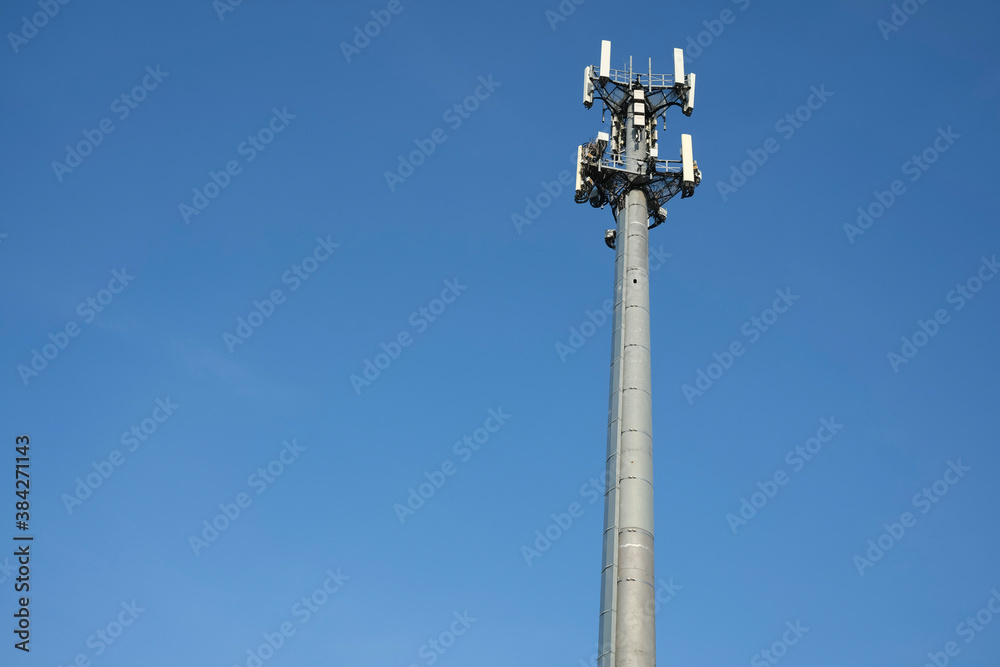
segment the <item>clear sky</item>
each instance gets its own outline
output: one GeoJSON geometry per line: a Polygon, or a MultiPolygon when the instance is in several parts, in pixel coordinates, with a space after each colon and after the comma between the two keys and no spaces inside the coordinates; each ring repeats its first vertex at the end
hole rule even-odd
{"type": "Polygon", "coordinates": [[[668,157],[688,132],[704,178],[694,198],[670,202],[668,222],[653,231],[652,313],[659,661],[660,665],[914,665],[996,665],[1000,649],[1000,561],[997,433],[1000,314],[996,172],[1000,91],[996,2],[742,1],[691,3],[565,1],[484,3],[185,0],[161,3],[14,0],[3,5],[0,291],[2,295],[0,540],[31,534],[30,655],[14,649],[15,558],[0,558],[0,665],[431,666],[588,665],[597,632],[610,327],[600,310],[612,294],[613,254],[602,241],[612,213],[574,204],[568,183],[577,146],[608,126],[581,105],[582,71],[611,39],[613,64],[670,73],[673,47],[685,47],[698,81],[694,116],[672,110],[659,138],[668,157]],[[15,435],[30,435],[30,528],[15,529],[15,435]]]}

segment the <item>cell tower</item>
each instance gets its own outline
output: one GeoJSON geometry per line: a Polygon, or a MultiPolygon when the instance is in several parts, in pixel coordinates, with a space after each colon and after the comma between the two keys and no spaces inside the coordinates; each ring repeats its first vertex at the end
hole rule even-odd
{"type": "Polygon", "coordinates": [[[605,243],[616,251],[611,373],[607,442],[605,510],[598,651],[598,667],[655,667],[655,598],[649,306],[648,231],[666,220],[665,202],[678,193],[689,198],[702,177],[692,154],[691,135],[682,134],[680,160],[658,159],[657,122],[675,104],[689,117],[694,105],[695,74],[685,76],[683,50],[674,48],[674,76],[653,74],[650,60],[649,72],[634,72],[630,60],[628,70],[610,69],[611,43],[603,40],[599,69],[589,66],[585,69],[584,104],[589,110],[596,96],[611,117],[610,133],[600,132],[596,140],[579,147],[575,202],[600,207],[611,204],[617,228],[606,232],[605,243]]]}

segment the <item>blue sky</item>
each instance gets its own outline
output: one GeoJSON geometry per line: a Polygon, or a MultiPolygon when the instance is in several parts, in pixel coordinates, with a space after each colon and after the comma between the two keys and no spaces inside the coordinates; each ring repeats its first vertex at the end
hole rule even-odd
{"type": "Polygon", "coordinates": [[[694,116],[671,113],[659,139],[670,147],[690,132],[704,178],[694,198],[670,203],[668,221],[650,234],[657,258],[651,280],[657,531],[659,664],[925,665],[933,654],[970,667],[995,664],[1000,652],[1000,589],[996,428],[1000,289],[995,156],[1000,153],[1000,57],[993,34],[1000,8],[989,2],[861,2],[575,3],[263,2],[96,3],[16,0],[0,10],[5,35],[0,260],[4,487],[0,507],[14,537],[14,436],[31,437],[31,653],[13,649],[14,575],[0,558],[4,664],[61,665],[570,665],[590,664],[597,637],[603,473],[610,331],[599,312],[612,293],[613,255],[602,242],[612,213],[575,205],[565,183],[576,147],[602,129],[599,111],[581,106],[581,72],[611,39],[613,63],[670,71],[673,47],[685,47],[699,86],[694,116]]]}

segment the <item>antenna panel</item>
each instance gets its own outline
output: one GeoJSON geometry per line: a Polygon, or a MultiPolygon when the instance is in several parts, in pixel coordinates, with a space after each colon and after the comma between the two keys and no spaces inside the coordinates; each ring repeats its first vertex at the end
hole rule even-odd
{"type": "Polygon", "coordinates": [[[594,97],[594,86],[592,82],[593,70],[593,66],[587,66],[585,69],[584,92],[583,101],[584,106],[589,109],[592,106],[594,97]]]}
{"type": "Polygon", "coordinates": [[[692,136],[688,134],[682,134],[681,141],[681,157],[683,165],[682,181],[685,185],[689,183],[693,186],[695,178],[694,175],[694,165],[692,147],[692,136]]]}
{"type": "Polygon", "coordinates": [[[684,66],[684,58],[683,49],[679,48],[674,49],[675,84],[683,84],[685,81],[684,66]]]}
{"type": "Polygon", "coordinates": [[[689,116],[693,109],[695,97],[695,89],[696,75],[692,72],[689,76],[689,85],[690,87],[688,91],[687,96],[683,110],[689,116]]]}
{"type": "Polygon", "coordinates": [[[599,73],[600,77],[605,78],[609,77],[610,73],[611,46],[611,42],[603,39],[601,49],[600,71],[599,73]]]}

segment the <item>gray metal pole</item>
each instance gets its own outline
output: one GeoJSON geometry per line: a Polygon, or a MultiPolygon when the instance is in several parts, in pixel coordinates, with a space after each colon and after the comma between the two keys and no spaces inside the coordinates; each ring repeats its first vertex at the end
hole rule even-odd
{"type": "Polygon", "coordinates": [[[692,155],[690,134],[681,135],[681,160],[659,159],[654,127],[670,106],[679,106],[687,117],[693,111],[695,74],[684,75],[683,50],[674,48],[674,76],[640,75],[610,68],[611,42],[603,40],[600,65],[585,67],[583,104],[590,109],[597,98],[612,115],[612,128],[579,147],[575,202],[601,208],[612,203],[618,229],[605,233],[605,243],[616,250],[612,350],[606,461],[606,483],[598,653],[598,667],[655,667],[655,615],[651,374],[648,255],[649,211],[654,211],[654,227],[666,218],[665,203],[677,194],[690,198],[703,178],[692,155]]]}
{"type": "MultiPolygon", "coordinates": [[[[644,191],[638,187],[626,193],[617,217],[614,324],[609,407],[607,478],[599,651],[599,667],[655,667],[655,603],[651,402],[648,248],[648,204],[644,191]]],[[[638,162],[646,157],[647,142],[644,127],[634,127],[631,111],[627,121],[626,163],[629,169],[637,169],[638,162]]]]}

